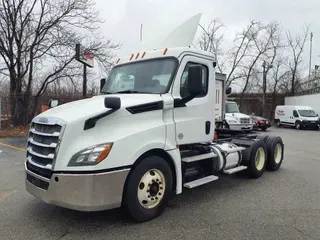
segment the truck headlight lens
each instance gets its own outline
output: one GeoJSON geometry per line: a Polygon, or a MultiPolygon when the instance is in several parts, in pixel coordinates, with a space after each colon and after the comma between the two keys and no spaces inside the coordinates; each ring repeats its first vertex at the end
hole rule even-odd
{"type": "Polygon", "coordinates": [[[107,144],[94,145],[96,146],[89,147],[75,154],[70,160],[68,164],[68,166],[78,166],[95,165],[99,163],[105,159],[107,157],[111,150],[113,144],[111,143],[105,143],[107,144]]]}
{"type": "Polygon", "coordinates": [[[233,120],[229,120],[226,122],[231,123],[237,123],[237,121],[233,120]]]}

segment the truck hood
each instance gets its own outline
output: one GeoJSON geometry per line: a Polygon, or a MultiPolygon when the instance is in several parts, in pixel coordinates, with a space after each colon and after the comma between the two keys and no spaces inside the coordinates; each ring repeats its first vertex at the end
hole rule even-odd
{"type": "Polygon", "coordinates": [[[38,115],[37,117],[50,117],[62,120],[67,123],[71,122],[75,120],[81,120],[89,118],[105,112],[111,109],[109,109],[104,107],[104,99],[107,97],[119,97],[121,100],[121,109],[132,106],[148,103],[154,102],[163,100],[160,94],[113,94],[111,95],[101,95],[97,96],[87,99],[79,100],[68,103],[63,104],[56,107],[48,110],[38,115]]]}
{"type": "Polygon", "coordinates": [[[225,116],[226,118],[231,119],[235,119],[246,118],[250,118],[250,116],[240,113],[226,113],[225,116]]]}

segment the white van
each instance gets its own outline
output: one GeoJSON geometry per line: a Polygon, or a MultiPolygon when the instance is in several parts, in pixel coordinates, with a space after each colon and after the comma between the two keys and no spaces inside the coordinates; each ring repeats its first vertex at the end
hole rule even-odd
{"type": "Polygon", "coordinates": [[[278,127],[282,125],[293,126],[297,129],[308,128],[319,129],[319,118],[318,116],[312,108],[308,106],[298,106],[280,105],[282,106],[277,106],[275,112],[275,121],[278,127]]]}

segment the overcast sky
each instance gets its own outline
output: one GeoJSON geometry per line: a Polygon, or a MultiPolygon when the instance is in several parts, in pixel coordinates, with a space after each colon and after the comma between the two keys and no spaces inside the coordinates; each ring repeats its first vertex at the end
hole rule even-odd
{"type": "MultiPolygon", "coordinates": [[[[205,25],[214,17],[218,17],[226,26],[224,33],[227,42],[232,40],[235,32],[240,30],[252,19],[263,21],[278,20],[285,29],[289,29],[294,33],[300,32],[304,24],[310,24],[311,30],[314,34],[313,43],[313,50],[312,65],[320,63],[320,28],[320,0],[269,0],[265,1],[257,0],[155,0],[96,0],[97,6],[101,13],[101,16],[105,18],[106,22],[102,27],[102,32],[105,36],[123,44],[122,49],[117,53],[120,55],[126,55],[131,53],[130,49],[139,43],[139,38],[140,24],[143,24],[143,39],[163,38],[174,28],[184,21],[198,13],[202,13],[201,24],[205,25]]],[[[305,50],[304,57],[307,65],[308,64],[309,46],[309,41],[305,50]]]]}

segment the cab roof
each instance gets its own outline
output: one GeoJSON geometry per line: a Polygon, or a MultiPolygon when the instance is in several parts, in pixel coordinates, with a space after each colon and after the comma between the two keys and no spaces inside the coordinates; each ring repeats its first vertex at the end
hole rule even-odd
{"type": "Polygon", "coordinates": [[[171,47],[173,48],[168,48],[156,49],[149,51],[143,51],[130,54],[130,55],[118,58],[115,62],[115,65],[126,64],[124,63],[134,62],[151,59],[155,59],[167,57],[171,57],[180,58],[182,55],[189,54],[200,57],[208,58],[208,60],[210,60],[214,61],[215,59],[214,55],[212,53],[205,51],[189,47],[171,47]]]}

